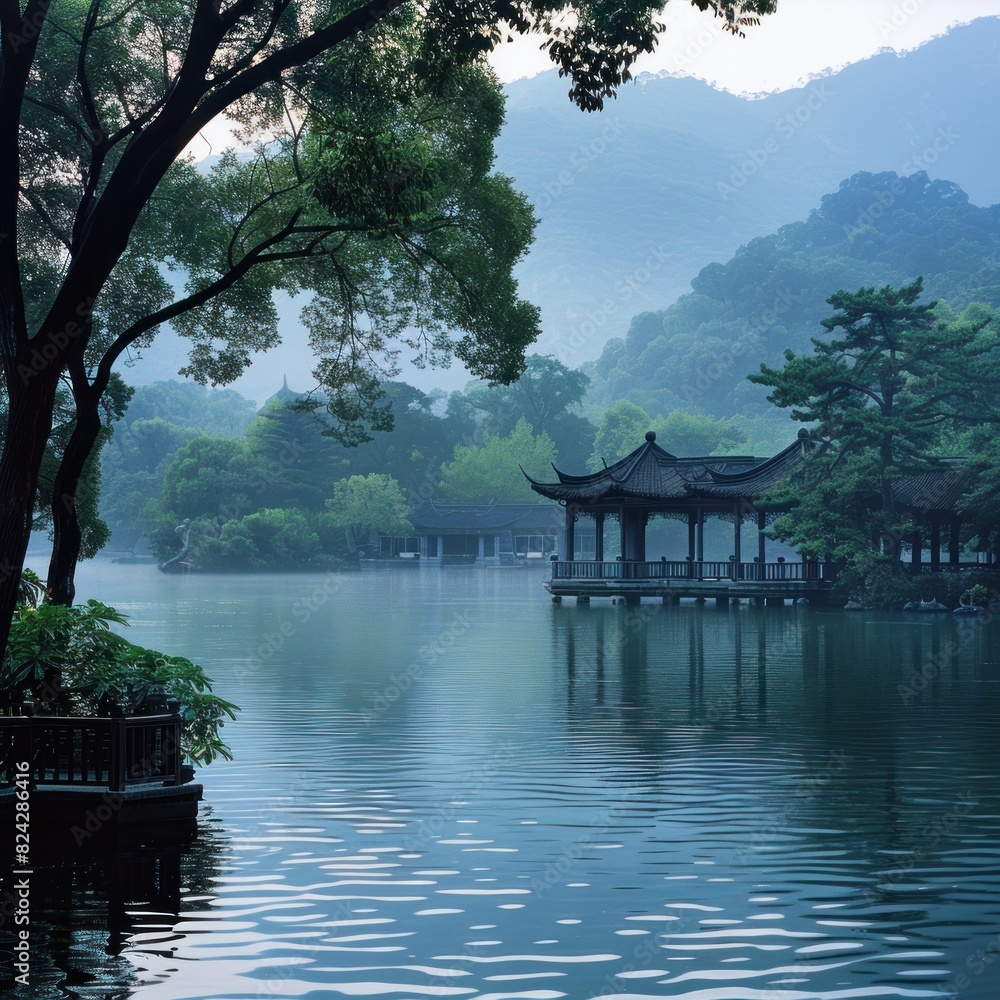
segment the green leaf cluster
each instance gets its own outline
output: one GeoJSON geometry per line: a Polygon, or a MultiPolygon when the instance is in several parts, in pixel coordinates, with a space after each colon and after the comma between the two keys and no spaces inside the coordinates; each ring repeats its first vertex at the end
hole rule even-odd
{"type": "Polygon", "coordinates": [[[922,273],[928,298],[946,301],[958,311],[977,301],[991,308],[1000,307],[997,260],[1000,255],[1000,228],[994,208],[975,206],[957,185],[919,172],[907,177],[889,173],[857,173],[841,183],[839,190],[826,196],[807,219],[782,226],[777,232],[750,241],[725,262],[709,264],[691,281],[692,291],[663,310],[634,315],[626,336],[609,340],[600,359],[584,367],[592,382],[588,401],[604,408],[625,397],[653,414],[683,407],[719,416],[755,416],[763,410],[763,393],[745,379],[758,363],[780,367],[786,348],[800,355],[812,351],[811,338],[828,315],[830,290],[904,285],[922,273]]]}
{"type": "Polygon", "coordinates": [[[183,657],[167,655],[132,644],[110,626],[128,624],[125,616],[99,601],[89,600],[86,604],[72,607],[44,604],[37,607],[21,605],[12,624],[9,642],[0,669],[0,689],[9,701],[33,700],[35,709],[62,715],[101,715],[113,710],[140,715],[155,695],[178,702],[183,719],[182,749],[191,760],[202,765],[219,757],[233,759],[229,749],[218,734],[226,719],[234,720],[239,708],[213,693],[211,680],[200,666],[183,657]]]}
{"type": "Polygon", "coordinates": [[[535,434],[528,422],[521,418],[509,435],[487,435],[481,446],[456,446],[453,459],[441,468],[440,492],[447,499],[464,502],[483,502],[488,500],[529,502],[539,500],[524,475],[541,480],[551,476],[551,466],[556,456],[554,444],[546,434],[535,434]]]}
{"type": "Polygon", "coordinates": [[[657,444],[670,453],[680,457],[693,457],[717,454],[730,454],[746,442],[746,436],[735,420],[708,416],[681,409],[672,410],[665,418],[661,415],[653,418],[643,409],[628,400],[621,400],[606,410],[596,434],[593,453],[590,457],[589,468],[593,471],[599,471],[605,463],[612,464],[641,446],[647,431],[652,430],[657,434],[657,444]]]}

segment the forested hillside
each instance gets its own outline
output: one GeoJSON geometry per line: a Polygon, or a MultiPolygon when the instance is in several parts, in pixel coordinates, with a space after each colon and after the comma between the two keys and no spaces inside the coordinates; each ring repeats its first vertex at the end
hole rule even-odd
{"type": "Polygon", "coordinates": [[[542,308],[543,335],[538,347],[573,367],[596,357],[609,337],[622,335],[636,312],[663,307],[688,290],[691,277],[713,260],[725,260],[751,239],[805,216],[843,179],[859,171],[911,174],[920,171],[958,183],[978,206],[1000,201],[996,163],[995,109],[1000,99],[1000,18],[983,18],[900,57],[888,51],[796,89],[748,101],[692,78],[646,77],[626,89],[599,115],[576,115],[564,100],[566,84],[553,73],[507,86],[507,123],[497,144],[498,165],[535,204],[540,221],[531,253],[518,269],[523,294],[542,308]]]}
{"type": "Polygon", "coordinates": [[[755,415],[767,409],[763,390],[748,383],[744,377],[765,364],[779,363],[785,348],[808,352],[811,338],[822,332],[819,323],[831,311],[826,301],[835,290],[904,283],[922,274],[927,299],[943,299],[957,310],[974,301],[1000,306],[1000,206],[977,208],[959,186],[918,173],[905,178],[893,173],[860,173],[843,182],[837,192],[826,196],[807,219],[745,244],[728,262],[707,265],[691,283],[693,290],[664,310],[634,315],[626,337],[611,339],[597,362],[584,366],[591,378],[590,402],[599,409],[628,398],[652,414],[686,406],[720,417],[736,413],[755,415]]]}

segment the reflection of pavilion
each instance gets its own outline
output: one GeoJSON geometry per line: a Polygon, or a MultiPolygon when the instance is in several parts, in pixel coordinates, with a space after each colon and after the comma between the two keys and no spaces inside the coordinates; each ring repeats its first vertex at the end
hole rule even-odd
{"type": "MultiPolygon", "coordinates": [[[[531,482],[533,490],[566,506],[562,558],[552,561],[552,580],[546,585],[556,599],[569,595],[585,601],[596,596],[623,596],[630,604],[647,595],[674,602],[681,597],[712,597],[727,604],[730,598],[783,599],[805,597],[815,602],[828,598],[835,582],[834,564],[813,559],[767,559],[765,531],[768,519],[778,512],[764,505],[763,496],[800,463],[811,447],[809,432],[802,428],[795,443],[769,459],[741,456],[680,459],[656,445],[654,432],[647,432],[644,445],[614,464],[592,474],[576,477],[557,470],[558,483],[531,482]],[[647,526],[653,517],[680,520],[687,524],[687,558],[650,560],[647,554],[647,526]],[[732,544],[727,560],[705,559],[705,524],[710,519],[726,521],[733,525],[732,544]],[[593,518],[596,528],[594,560],[576,559],[576,522],[581,518],[593,518]],[[604,558],[607,522],[619,523],[620,555],[612,561],[604,558]]],[[[964,477],[951,468],[938,472],[899,478],[894,485],[900,509],[907,510],[921,527],[910,541],[912,565],[918,571],[922,566],[925,535],[930,541],[929,569],[958,568],[960,520],[956,507],[965,487],[964,477]],[[948,560],[940,558],[946,538],[948,560]]]]}

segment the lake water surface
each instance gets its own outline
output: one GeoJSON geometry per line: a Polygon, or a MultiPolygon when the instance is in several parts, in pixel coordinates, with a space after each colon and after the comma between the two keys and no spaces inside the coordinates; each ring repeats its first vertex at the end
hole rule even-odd
{"type": "MultiPolygon", "coordinates": [[[[950,996],[995,1000],[1000,989],[1000,624],[916,615],[738,607],[550,603],[536,570],[415,569],[330,576],[164,577],[154,569],[97,563],[82,567],[79,600],[95,595],[131,615],[133,641],[197,659],[243,714],[224,731],[237,759],[201,771],[205,795],[199,841],[181,856],[174,903],[145,899],[103,860],[53,869],[47,913],[35,900],[32,916],[49,940],[45,958],[36,958],[34,995],[160,998],[364,997],[546,1000],[611,996],[728,1000],[950,996]]],[[[176,857],[141,861],[167,870],[176,857]]]]}

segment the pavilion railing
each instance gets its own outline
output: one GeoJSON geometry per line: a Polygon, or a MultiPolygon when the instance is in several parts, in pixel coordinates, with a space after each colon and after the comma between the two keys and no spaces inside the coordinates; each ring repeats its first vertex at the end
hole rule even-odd
{"type": "Polygon", "coordinates": [[[104,717],[0,716],[0,787],[10,787],[18,760],[29,763],[29,777],[35,785],[53,784],[107,788],[112,791],[121,791],[127,786],[143,783],[182,784],[181,719],[177,713],[150,716],[104,717]]]}
{"type": "Polygon", "coordinates": [[[718,581],[799,582],[817,581],[831,583],[835,578],[833,564],[818,561],[796,562],[750,562],[693,560],[675,561],[662,559],[658,561],[552,561],[552,580],[634,580],[718,581]]]}

